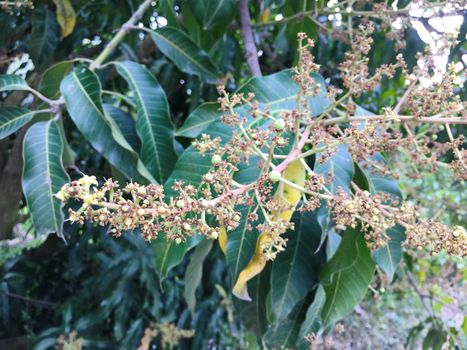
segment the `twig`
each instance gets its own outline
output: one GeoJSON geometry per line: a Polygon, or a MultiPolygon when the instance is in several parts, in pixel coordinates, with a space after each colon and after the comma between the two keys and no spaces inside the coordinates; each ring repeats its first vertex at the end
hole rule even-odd
{"type": "Polygon", "coordinates": [[[18,299],[32,303],[41,304],[48,306],[53,306],[57,305],[56,303],[45,301],[37,299],[24,296],[14,293],[8,292],[6,294],[10,297],[18,299]]]}
{"type": "Polygon", "coordinates": [[[131,29],[131,28],[136,22],[140,20],[145,12],[152,4],[153,0],[145,0],[139,7],[129,20],[123,24],[117,33],[109,43],[106,47],[93,62],[90,66],[90,70],[94,70],[100,66],[117,47],[131,29]]]}
{"type": "Polygon", "coordinates": [[[251,19],[250,14],[248,8],[248,0],[239,0],[239,8],[241,27],[241,31],[244,42],[245,50],[245,57],[250,71],[253,76],[260,76],[262,75],[258,59],[257,50],[255,45],[252,31],[251,26],[251,19]]]}

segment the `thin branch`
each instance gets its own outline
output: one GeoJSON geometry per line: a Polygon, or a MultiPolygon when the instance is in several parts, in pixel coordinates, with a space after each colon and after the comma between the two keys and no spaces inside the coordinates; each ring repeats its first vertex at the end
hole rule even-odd
{"type": "Polygon", "coordinates": [[[145,0],[139,7],[129,20],[123,24],[117,33],[101,53],[94,61],[90,66],[90,70],[94,70],[100,66],[113,52],[131,29],[132,26],[136,24],[136,22],[140,20],[145,12],[151,7],[153,0],[145,0]]]}
{"type": "Polygon", "coordinates": [[[250,71],[253,76],[260,76],[262,75],[259,63],[257,51],[254,41],[251,25],[251,19],[248,7],[248,0],[239,0],[239,8],[241,27],[241,31],[244,42],[245,50],[245,57],[250,71]]]}

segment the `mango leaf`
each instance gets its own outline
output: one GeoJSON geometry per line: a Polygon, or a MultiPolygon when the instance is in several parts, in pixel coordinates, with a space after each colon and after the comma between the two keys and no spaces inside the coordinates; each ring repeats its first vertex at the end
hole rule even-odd
{"type": "Polygon", "coordinates": [[[263,341],[266,345],[268,349],[289,349],[293,348],[300,330],[301,323],[305,316],[306,310],[306,300],[305,298],[296,305],[288,316],[269,325],[268,329],[263,338],[263,341]]]}
{"type": "Polygon", "coordinates": [[[196,304],[196,298],[195,294],[196,290],[200,284],[202,278],[203,266],[204,261],[212,248],[213,242],[212,240],[204,240],[195,248],[191,257],[185,273],[184,284],[184,297],[186,301],[191,312],[194,313],[195,308],[196,304]]]}
{"type": "Polygon", "coordinates": [[[131,90],[134,94],[137,106],[136,130],[142,143],[140,153],[141,160],[159,183],[163,183],[170,175],[177,159],[177,155],[174,148],[174,127],[171,121],[168,103],[164,92],[155,78],[149,70],[137,63],[129,61],[114,63],[118,72],[127,82],[131,90]]]}
{"type": "Polygon", "coordinates": [[[105,157],[109,162],[130,179],[143,183],[156,183],[156,181],[151,175],[123,136],[113,120],[105,115],[102,105],[101,96],[101,85],[96,75],[88,69],[84,69],[78,72],[72,72],[64,78],[61,84],[60,89],[65,99],[68,112],[70,116],[78,128],[95,149],[105,157]]]}
{"type": "Polygon", "coordinates": [[[176,132],[176,136],[181,136],[191,138],[195,138],[200,135],[200,133],[206,129],[210,124],[216,120],[219,120],[220,116],[219,104],[214,102],[207,102],[209,103],[204,103],[199,106],[192,112],[190,114],[182,126],[176,132]]]}
{"type": "Polygon", "coordinates": [[[0,140],[8,136],[18,130],[32,119],[35,113],[34,111],[30,111],[25,108],[4,106],[6,107],[0,107],[0,140]]]}
{"type": "Polygon", "coordinates": [[[123,136],[130,145],[135,151],[139,151],[141,147],[141,143],[136,132],[135,122],[131,115],[118,108],[110,104],[103,103],[103,108],[106,115],[113,119],[116,124],[120,130],[123,136]]]}
{"type": "Polygon", "coordinates": [[[214,25],[225,20],[229,19],[236,3],[236,0],[221,0],[217,1],[205,0],[189,0],[188,3],[194,15],[197,20],[202,26],[205,31],[209,30],[214,25]]]}
{"type": "Polygon", "coordinates": [[[316,333],[320,330],[321,326],[321,312],[326,300],[326,294],[324,289],[322,285],[319,285],[314,296],[314,299],[311,305],[308,307],[305,318],[301,326],[296,344],[298,349],[303,350],[308,350],[310,345],[305,339],[305,336],[312,333],[316,333]]]}
{"type": "Polygon", "coordinates": [[[60,84],[62,80],[70,71],[73,66],[73,61],[62,61],[46,69],[43,74],[38,90],[45,96],[50,99],[55,99],[59,97],[60,93],[60,84]]]}
{"type": "Polygon", "coordinates": [[[301,213],[295,212],[293,219],[295,229],[287,232],[285,236],[288,240],[286,250],[278,255],[272,265],[271,284],[271,312],[275,320],[280,320],[286,317],[299,301],[303,299],[317,281],[319,264],[322,260],[322,254],[313,253],[319,244],[321,235],[321,229],[317,220],[316,214],[308,212],[301,213]]]}
{"type": "Polygon", "coordinates": [[[60,28],[53,12],[49,10],[46,6],[41,5],[35,9],[32,22],[32,30],[30,38],[28,42],[29,50],[32,59],[36,66],[41,67],[49,62],[58,45],[60,28]]]}
{"type": "Polygon", "coordinates": [[[13,74],[6,74],[4,75],[0,75],[0,92],[9,91],[27,91],[31,90],[31,89],[23,77],[13,74]]]}
{"type": "Polygon", "coordinates": [[[25,134],[23,153],[24,165],[22,182],[22,186],[36,231],[41,235],[56,232],[59,237],[63,238],[62,225],[63,227],[63,215],[61,209],[61,203],[54,195],[60,190],[62,186],[70,181],[70,180],[62,165],[62,158],[63,144],[61,139],[58,125],[53,121],[36,122],[25,134]]]}
{"type": "Polygon", "coordinates": [[[187,35],[179,29],[168,27],[163,27],[151,32],[152,37],[156,44],[163,54],[169,58],[183,72],[199,76],[201,80],[214,85],[220,81],[221,74],[218,68],[212,61],[208,54],[203,50],[187,35]]]}
{"type": "Polygon", "coordinates": [[[326,296],[326,301],[321,314],[323,327],[331,325],[351,312],[364,296],[373,276],[375,269],[375,264],[371,257],[370,252],[367,246],[362,233],[355,229],[348,229],[344,232],[340,246],[335,254],[323,269],[320,280],[325,290],[326,296]]]}
{"type": "Polygon", "coordinates": [[[54,4],[56,5],[56,17],[62,31],[62,38],[66,37],[72,33],[74,29],[76,22],[76,14],[71,4],[70,0],[54,0],[54,4]]]}
{"type": "MultiPolygon", "coordinates": [[[[349,193],[350,193],[350,184],[354,175],[354,163],[346,145],[339,145],[335,153],[324,162],[325,163],[316,162],[314,169],[315,172],[326,177],[328,174],[332,174],[332,182],[328,185],[328,189],[333,193],[336,193],[339,188],[349,193]]],[[[326,201],[322,199],[321,205],[317,210],[317,217],[322,229],[321,241],[318,249],[320,248],[330,233],[335,233],[333,226],[331,213],[326,201]]],[[[317,154],[318,160],[321,154],[317,154]]]]}

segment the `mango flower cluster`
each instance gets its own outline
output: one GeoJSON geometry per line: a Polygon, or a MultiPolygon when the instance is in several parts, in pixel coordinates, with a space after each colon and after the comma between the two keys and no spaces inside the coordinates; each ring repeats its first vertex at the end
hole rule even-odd
{"type": "MultiPolygon", "coordinates": [[[[249,231],[255,226],[261,233],[258,245],[262,260],[272,260],[286,248],[287,242],[283,234],[294,226],[290,221],[293,211],[314,211],[322,205],[329,207],[336,229],[344,231],[346,227],[361,227],[369,248],[374,249],[385,246],[389,239],[388,230],[400,224],[406,231],[405,246],[418,248],[429,247],[433,252],[446,251],[451,254],[465,256],[467,251],[467,234],[463,227],[457,226],[450,228],[433,220],[426,221],[419,217],[417,209],[385,193],[371,194],[351,181],[349,189],[331,190],[329,184],[333,182],[336,174],[330,170],[328,174],[317,174],[312,166],[324,163],[335,154],[341,144],[346,146],[353,161],[382,175],[396,175],[386,164],[375,160],[373,156],[384,151],[389,155],[399,152],[407,153],[410,159],[420,159],[420,163],[436,166],[440,155],[452,150],[454,154],[453,173],[465,177],[465,152],[461,150],[463,139],[453,137],[449,124],[466,122],[465,117],[459,116],[461,103],[449,93],[438,95],[448,110],[440,114],[428,116],[419,115],[428,92],[420,87],[417,79],[412,79],[407,92],[395,108],[386,108],[381,115],[356,115],[356,107],[351,98],[373,89],[384,77],[392,77],[398,68],[405,74],[405,65],[401,57],[394,65],[383,67],[370,77],[368,67],[356,66],[354,60],[358,58],[361,65],[368,65],[367,57],[371,43],[371,27],[362,27],[354,48],[340,67],[342,83],[349,90],[336,100],[334,95],[337,89],[332,89],[328,97],[334,103],[318,116],[312,116],[307,100],[321,90],[312,77],[319,69],[310,51],[314,44],[303,33],[299,34],[299,61],[292,77],[298,85],[297,108],[277,114],[261,109],[253,94],[229,93],[222,86],[218,87],[220,108],[223,113],[221,121],[233,127],[232,137],[226,141],[203,133],[193,144],[194,148],[205,157],[210,157],[211,169],[202,176],[199,187],[177,180],[168,188],[153,184],[144,186],[135,182],[121,186],[110,178],[99,186],[96,177],[85,176],[64,186],[56,196],[63,201],[73,200],[82,204],[78,210],[69,209],[69,220],[82,224],[87,220],[109,228],[113,236],[120,236],[123,232],[138,229],[146,240],[152,240],[162,233],[166,239],[180,244],[193,235],[198,234],[210,239],[216,239],[236,229],[241,222],[249,231]],[[252,182],[239,183],[233,178],[241,167],[255,161],[259,175],[252,182]],[[421,139],[416,136],[408,123],[424,123],[432,127],[421,139]],[[449,135],[449,142],[437,144],[433,135],[440,131],[440,123],[449,135]],[[239,206],[249,206],[254,208],[246,218],[240,215],[239,206]],[[404,105],[416,115],[410,116],[399,115],[399,111],[404,105]],[[239,105],[249,113],[248,118],[239,113],[239,105]]],[[[454,79],[451,73],[447,73],[446,79],[454,79]]],[[[444,80],[443,86],[452,87],[444,80]]]]}

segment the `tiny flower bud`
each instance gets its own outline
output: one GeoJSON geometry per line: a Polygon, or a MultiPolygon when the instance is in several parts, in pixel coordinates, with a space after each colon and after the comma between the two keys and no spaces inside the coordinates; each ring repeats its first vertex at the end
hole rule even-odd
{"type": "Polygon", "coordinates": [[[284,129],[285,125],[285,123],[284,119],[280,118],[278,119],[276,119],[273,125],[276,131],[280,131],[284,129]]]}
{"type": "Polygon", "coordinates": [[[205,175],[205,180],[209,182],[213,181],[213,177],[211,173],[210,175],[209,173],[205,175]]]}
{"type": "Polygon", "coordinates": [[[180,201],[179,199],[176,203],[176,206],[179,208],[183,208],[185,206],[185,202],[184,201],[180,199],[180,201]]]}
{"type": "Polygon", "coordinates": [[[138,209],[137,213],[139,214],[137,215],[143,216],[145,214],[145,210],[141,208],[139,209],[138,209]]]}
{"type": "Polygon", "coordinates": [[[157,209],[157,210],[159,214],[164,214],[166,212],[166,208],[162,206],[159,206],[157,209]]]}
{"type": "Polygon", "coordinates": [[[217,231],[213,231],[211,234],[211,236],[213,239],[217,239],[219,236],[218,232],[217,231]]]}
{"type": "Polygon", "coordinates": [[[222,160],[221,156],[217,155],[214,155],[211,159],[211,163],[214,165],[220,163],[222,160]]]}
{"type": "Polygon", "coordinates": [[[183,240],[179,237],[178,236],[175,240],[175,242],[177,245],[181,243],[182,241],[183,240]]]}
{"type": "Polygon", "coordinates": [[[191,230],[191,225],[187,223],[184,223],[183,225],[183,229],[187,231],[191,230]]]}
{"type": "Polygon", "coordinates": [[[268,176],[269,176],[269,178],[272,182],[276,182],[280,180],[281,178],[281,173],[278,171],[274,170],[270,172],[268,176]]]}
{"type": "Polygon", "coordinates": [[[282,138],[278,138],[277,140],[277,144],[280,145],[284,145],[285,144],[285,140],[282,138]]]}
{"type": "Polygon", "coordinates": [[[123,212],[128,212],[130,209],[131,208],[127,205],[123,205],[121,209],[123,212]]]}
{"type": "Polygon", "coordinates": [[[139,187],[137,191],[138,194],[141,195],[146,195],[146,189],[143,187],[139,187]]]}

